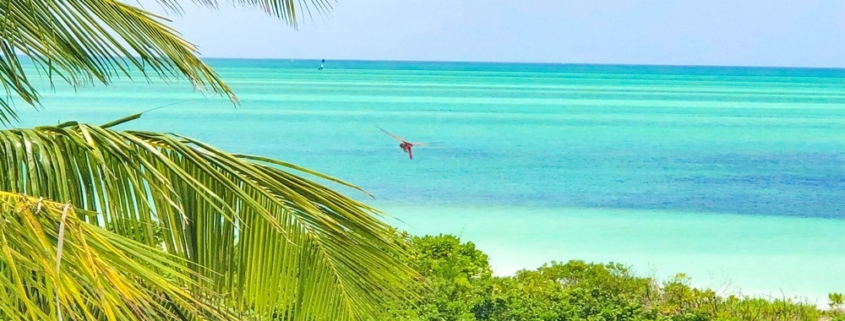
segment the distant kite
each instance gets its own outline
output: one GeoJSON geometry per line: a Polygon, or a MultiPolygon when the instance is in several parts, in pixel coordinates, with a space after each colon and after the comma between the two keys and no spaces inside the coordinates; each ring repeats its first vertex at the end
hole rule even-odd
{"type": "Polygon", "coordinates": [[[380,130],[400,142],[399,146],[403,151],[409,155],[409,159],[413,159],[412,147],[416,146],[430,146],[426,143],[420,143],[416,142],[412,143],[405,140],[377,126],[380,130]]]}

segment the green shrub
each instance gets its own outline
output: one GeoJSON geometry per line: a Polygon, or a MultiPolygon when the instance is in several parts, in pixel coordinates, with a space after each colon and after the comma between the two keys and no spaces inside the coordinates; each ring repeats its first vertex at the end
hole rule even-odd
{"type": "Polygon", "coordinates": [[[789,299],[772,300],[752,297],[720,296],[713,290],[691,287],[690,278],[681,273],[661,284],[652,279],[633,275],[628,268],[618,263],[600,264],[581,261],[552,262],[533,270],[520,270],[512,276],[493,277],[486,255],[469,242],[461,242],[457,237],[449,235],[410,237],[416,255],[411,263],[426,279],[420,287],[421,299],[417,302],[398,304],[390,308],[393,320],[415,320],[556,321],[672,321],[739,320],[802,321],[818,320],[845,321],[842,311],[844,298],[842,294],[833,293],[829,296],[831,311],[820,311],[813,305],[789,299]]]}

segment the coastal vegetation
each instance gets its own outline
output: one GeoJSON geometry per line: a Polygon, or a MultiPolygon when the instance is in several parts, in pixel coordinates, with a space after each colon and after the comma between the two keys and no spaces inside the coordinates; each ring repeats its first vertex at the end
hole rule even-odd
{"type": "Polygon", "coordinates": [[[412,245],[414,255],[410,262],[425,278],[424,286],[418,287],[419,299],[412,302],[396,302],[385,319],[404,320],[441,320],[458,321],[479,320],[500,321],[523,320],[551,321],[564,320],[604,321],[613,320],[656,320],[679,321],[728,320],[765,320],[790,321],[845,320],[843,312],[843,293],[832,293],[829,297],[829,309],[821,310],[814,303],[788,297],[771,298],[730,294],[717,290],[690,286],[690,277],[679,274],[667,280],[639,276],[620,263],[590,263],[582,261],[552,262],[533,270],[521,270],[510,276],[493,276],[488,257],[470,242],[463,242],[453,235],[423,236],[406,236],[412,245]]]}

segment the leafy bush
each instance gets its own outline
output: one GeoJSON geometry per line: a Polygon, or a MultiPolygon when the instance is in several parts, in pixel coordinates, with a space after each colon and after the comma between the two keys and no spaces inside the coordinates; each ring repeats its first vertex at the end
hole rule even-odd
{"type": "Polygon", "coordinates": [[[411,237],[406,235],[416,254],[410,263],[425,277],[425,283],[419,287],[421,298],[418,302],[398,303],[389,309],[393,320],[417,320],[554,321],[562,320],[585,321],[647,321],[764,320],[785,321],[822,320],[845,321],[841,312],[845,299],[842,294],[830,294],[831,311],[820,311],[813,305],[789,299],[770,300],[752,297],[720,296],[712,289],[700,289],[691,286],[689,277],[681,273],[662,283],[650,278],[634,276],[626,266],[616,263],[600,264],[581,261],[553,262],[544,265],[535,270],[522,270],[511,276],[493,278],[487,256],[470,242],[462,243],[457,237],[450,235],[411,237]]]}

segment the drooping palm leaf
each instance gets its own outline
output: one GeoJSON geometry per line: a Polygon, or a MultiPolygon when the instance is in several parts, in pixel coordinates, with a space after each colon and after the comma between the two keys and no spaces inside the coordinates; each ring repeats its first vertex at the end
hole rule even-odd
{"type": "Polygon", "coordinates": [[[198,286],[195,295],[227,294],[227,303],[236,310],[249,316],[285,315],[305,320],[348,320],[373,315],[380,309],[382,302],[405,296],[415,273],[400,263],[405,253],[389,226],[376,218],[374,210],[313,181],[302,178],[282,169],[285,163],[257,157],[231,155],[195,140],[177,135],[135,131],[118,131],[93,125],[68,123],[64,125],[0,131],[0,171],[8,176],[0,182],[0,190],[60,200],[69,200],[77,207],[100,214],[87,220],[94,224],[111,227],[117,232],[152,246],[161,246],[169,252],[202,266],[195,271],[212,281],[211,294],[198,286]]]}
{"type": "MultiPolygon", "coordinates": [[[[38,93],[24,69],[18,55],[28,56],[37,69],[53,83],[55,76],[74,86],[95,81],[108,84],[114,76],[132,76],[132,71],[137,71],[144,77],[154,76],[165,78],[184,76],[196,87],[227,95],[232,101],[236,101],[235,95],[213,70],[198,58],[197,48],[168,26],[166,18],[120,1],[108,0],[6,0],[0,8],[0,78],[7,95],[0,100],[0,123],[7,124],[17,117],[11,103],[12,97],[17,96],[28,104],[38,103],[38,93]]],[[[297,12],[303,8],[311,14],[305,1],[287,0],[229,0],[234,4],[258,7],[296,27],[297,12]]],[[[310,6],[322,13],[331,8],[328,0],[310,0],[310,6]]],[[[181,12],[179,0],[154,0],[175,11],[181,12]]],[[[216,7],[217,0],[195,0],[193,3],[216,7]]]]}
{"type": "MultiPolygon", "coordinates": [[[[317,14],[322,16],[332,9],[332,3],[337,0],[311,0],[308,2],[300,0],[228,0],[229,4],[244,6],[257,7],[269,15],[281,19],[289,25],[296,28],[298,24],[298,13],[304,9],[310,18],[313,18],[312,12],[312,8],[317,14]]],[[[177,14],[183,13],[180,0],[151,0],[158,2],[177,14]]],[[[216,9],[217,9],[220,1],[214,0],[192,0],[193,3],[216,9]]]]}
{"type": "Polygon", "coordinates": [[[236,316],[223,309],[218,311],[214,306],[220,303],[212,297],[193,297],[189,288],[206,285],[198,282],[184,260],[166,253],[159,248],[150,247],[84,222],[83,218],[95,214],[74,208],[71,204],[62,204],[12,193],[0,192],[0,295],[0,320],[158,320],[197,317],[234,320],[236,316]]]}

